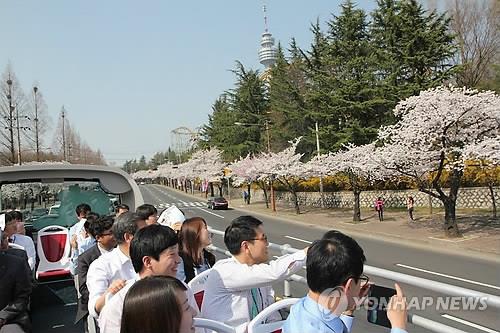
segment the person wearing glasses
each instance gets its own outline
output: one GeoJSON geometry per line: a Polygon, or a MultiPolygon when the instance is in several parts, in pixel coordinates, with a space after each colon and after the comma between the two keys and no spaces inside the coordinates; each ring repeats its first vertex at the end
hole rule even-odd
{"type": "MultiPolygon", "coordinates": [[[[308,294],[291,307],[289,315],[282,329],[283,333],[308,333],[312,332],[333,333],[342,333],[351,332],[353,321],[353,313],[360,301],[367,296],[370,288],[369,279],[362,271],[366,260],[363,250],[354,239],[340,232],[332,230],[326,233],[321,240],[314,241],[308,250],[306,263],[307,273],[308,294]]],[[[406,303],[400,288],[396,283],[397,295],[393,296],[388,306],[387,314],[392,326],[391,333],[406,333],[406,303]]]]}
{"type": "Polygon", "coordinates": [[[78,258],[77,273],[79,277],[79,291],[81,296],[78,300],[78,307],[75,322],[76,323],[83,319],[86,333],[88,326],[92,327],[94,324],[92,316],[89,318],[89,322],[87,322],[88,312],[88,305],[89,293],[86,282],[88,270],[91,263],[103,254],[111,251],[116,245],[116,240],[113,235],[112,230],[114,219],[110,216],[104,216],[89,222],[88,230],[90,234],[96,241],[95,245],[81,254],[78,258]]]}
{"type": "MultiPolygon", "coordinates": [[[[307,248],[302,251],[280,257],[276,260],[267,263],[269,258],[268,249],[269,244],[261,221],[251,216],[239,216],[225,229],[224,242],[233,257],[217,261],[211,271],[206,282],[201,317],[218,321],[234,327],[238,333],[245,332],[249,321],[253,319],[259,312],[274,302],[274,292],[271,285],[277,281],[282,280],[300,270],[305,262],[307,248]]],[[[282,318],[277,314],[276,321],[282,318]]]]}

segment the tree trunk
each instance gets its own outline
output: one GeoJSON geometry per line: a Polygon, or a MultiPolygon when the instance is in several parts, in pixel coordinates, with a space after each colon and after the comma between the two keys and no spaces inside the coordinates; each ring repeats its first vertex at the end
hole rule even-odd
{"type": "Polygon", "coordinates": [[[300,209],[299,205],[298,198],[296,191],[293,189],[290,190],[290,191],[292,195],[293,203],[294,201],[294,206],[296,214],[300,214],[300,209]]]}
{"type": "Polygon", "coordinates": [[[266,207],[267,208],[269,208],[269,200],[266,188],[266,185],[264,181],[262,181],[258,183],[260,184],[259,185],[263,191],[266,207]]]}
{"type": "Polygon", "coordinates": [[[213,183],[211,182],[209,183],[210,191],[210,196],[213,197],[214,197],[214,190],[213,183]]]}
{"type": "Polygon", "coordinates": [[[492,202],[492,212],[493,218],[497,218],[497,211],[496,204],[496,200],[492,184],[488,184],[489,192],[490,190],[490,195],[492,202]]]}
{"type": "Polygon", "coordinates": [[[250,193],[251,188],[250,184],[247,184],[247,189],[248,195],[247,200],[247,204],[250,204],[251,198],[251,191],[250,193]]]}
{"type": "Polygon", "coordinates": [[[445,218],[444,229],[446,237],[459,237],[461,236],[456,219],[456,200],[452,200],[448,198],[443,201],[445,212],[445,218]]]}
{"type": "Polygon", "coordinates": [[[221,182],[221,185],[218,185],[219,192],[219,196],[222,197],[223,195],[223,187],[221,182]]]}
{"type": "Polygon", "coordinates": [[[354,199],[353,218],[353,222],[359,222],[361,221],[360,204],[360,195],[361,191],[357,189],[353,189],[354,199]]]}

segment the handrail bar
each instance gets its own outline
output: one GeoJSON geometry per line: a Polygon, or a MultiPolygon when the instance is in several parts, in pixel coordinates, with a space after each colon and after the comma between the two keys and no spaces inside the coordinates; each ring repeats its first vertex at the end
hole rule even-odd
{"type": "MultiPolygon", "coordinates": [[[[364,272],[368,274],[408,284],[414,286],[444,294],[455,296],[461,296],[479,298],[485,301],[487,305],[500,309],[500,297],[495,295],[485,293],[470,289],[431,280],[393,271],[388,270],[372,266],[366,265],[364,267],[364,272]]],[[[300,250],[293,248],[288,244],[281,245],[277,244],[269,243],[271,248],[281,251],[283,254],[296,252],[300,250]]],[[[209,231],[215,234],[224,235],[224,232],[210,228],[209,231]]],[[[224,252],[224,254],[231,256],[230,252],[229,254],[224,252]]]]}

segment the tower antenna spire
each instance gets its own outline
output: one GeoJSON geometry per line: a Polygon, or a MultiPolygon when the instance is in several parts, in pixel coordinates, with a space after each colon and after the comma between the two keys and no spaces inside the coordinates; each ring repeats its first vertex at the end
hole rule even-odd
{"type": "Polygon", "coordinates": [[[259,51],[259,59],[261,64],[267,69],[271,68],[275,64],[276,60],[276,49],[274,45],[274,39],[268,29],[267,8],[263,0],[263,4],[264,24],[265,31],[262,34],[261,43],[261,47],[259,51]]]}
{"type": "Polygon", "coordinates": [[[264,24],[265,32],[268,32],[268,28],[267,15],[267,9],[265,4],[263,4],[263,8],[264,20],[264,24]]]}

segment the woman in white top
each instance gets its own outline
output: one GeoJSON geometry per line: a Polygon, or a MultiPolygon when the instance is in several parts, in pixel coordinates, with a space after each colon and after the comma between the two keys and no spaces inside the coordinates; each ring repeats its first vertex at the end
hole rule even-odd
{"type": "Polygon", "coordinates": [[[182,260],[178,267],[177,276],[178,279],[187,283],[192,280],[195,276],[212,267],[215,263],[215,256],[204,248],[211,244],[211,237],[207,227],[206,221],[200,217],[194,217],[184,221],[184,222],[179,233],[179,254],[182,260]]]}

